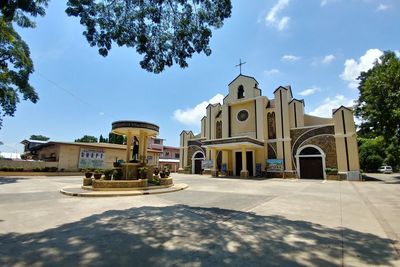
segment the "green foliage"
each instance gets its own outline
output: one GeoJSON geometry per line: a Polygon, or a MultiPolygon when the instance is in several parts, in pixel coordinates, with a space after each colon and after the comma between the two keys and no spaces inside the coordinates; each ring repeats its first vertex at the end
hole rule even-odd
{"type": "Polygon", "coordinates": [[[158,177],[154,176],[148,179],[148,183],[150,183],[154,185],[160,185],[160,179],[158,177]]]}
{"type": "Polygon", "coordinates": [[[113,180],[121,180],[122,176],[123,178],[123,173],[121,169],[115,169],[113,172],[113,180]]]}
{"type": "Polygon", "coordinates": [[[183,68],[188,66],[186,60],[194,54],[203,52],[207,55],[211,54],[209,43],[212,33],[211,28],[219,28],[223,26],[223,21],[231,15],[232,4],[230,0],[171,0],[167,1],[153,0],[146,1],[114,0],[97,1],[93,0],[68,0],[66,12],[70,16],[80,17],[80,23],[87,28],[83,33],[91,46],[97,46],[100,55],[107,56],[113,44],[135,48],[139,54],[144,54],[144,59],[140,62],[141,68],[158,74],[175,63],[183,68]]]}
{"type": "Polygon", "coordinates": [[[338,169],[334,168],[326,168],[325,171],[326,174],[329,175],[337,175],[338,173],[338,169]]]}
{"type": "Polygon", "coordinates": [[[30,140],[47,141],[51,138],[41,135],[31,135],[30,138],[30,140]]]}
{"type": "Polygon", "coordinates": [[[75,142],[79,142],[92,143],[97,143],[98,141],[98,139],[94,136],[85,135],[81,138],[79,138],[75,140],[75,142]]]}
{"type": "Polygon", "coordinates": [[[374,139],[362,138],[358,138],[359,149],[360,167],[365,171],[376,171],[382,163],[386,155],[385,147],[385,142],[383,137],[372,138],[374,139]]]}
{"type": "Polygon", "coordinates": [[[121,135],[117,135],[115,134],[110,132],[109,135],[108,142],[114,144],[123,144],[124,142],[124,137],[121,135]]]}
{"type": "Polygon", "coordinates": [[[30,20],[27,15],[33,16],[31,17],[44,16],[45,14],[45,8],[47,7],[49,0],[27,0],[23,1],[19,0],[8,0],[6,1],[0,1],[1,18],[6,22],[15,22],[18,26],[23,27],[29,27],[33,28],[36,26],[34,22],[30,20]]]}
{"type": "Polygon", "coordinates": [[[364,148],[360,147],[360,155],[361,167],[367,170],[372,170],[379,167],[379,161],[389,164],[395,169],[399,169],[400,165],[400,68],[400,60],[394,52],[388,51],[375,62],[374,67],[366,72],[362,72],[359,78],[360,82],[359,89],[360,95],[357,101],[355,112],[358,117],[362,118],[362,122],[358,134],[362,137],[376,139],[378,140],[369,142],[364,148]],[[380,142],[378,146],[375,142],[380,142]]]}
{"type": "Polygon", "coordinates": [[[109,142],[107,138],[104,138],[101,134],[99,138],[99,143],[108,143],[109,142]]]}
{"type": "Polygon", "coordinates": [[[29,76],[34,70],[33,63],[30,57],[30,52],[28,46],[14,29],[13,22],[22,27],[35,27],[35,23],[27,17],[30,16],[35,17],[45,15],[45,6],[46,8],[49,0],[28,0],[24,1],[16,0],[9,0],[7,1],[0,1],[0,92],[0,103],[1,107],[0,118],[0,126],[1,128],[3,116],[13,116],[16,110],[16,104],[19,103],[21,94],[23,100],[28,100],[35,103],[39,100],[38,96],[34,89],[29,82],[29,76]]]}
{"type": "Polygon", "coordinates": [[[2,16],[0,16],[0,103],[1,107],[0,116],[0,128],[2,124],[2,118],[5,116],[13,116],[16,110],[16,106],[20,101],[20,96],[24,100],[28,100],[36,104],[39,98],[33,87],[29,83],[29,75],[34,72],[33,63],[30,57],[30,52],[28,46],[14,29],[11,22],[6,22],[2,16]]]}

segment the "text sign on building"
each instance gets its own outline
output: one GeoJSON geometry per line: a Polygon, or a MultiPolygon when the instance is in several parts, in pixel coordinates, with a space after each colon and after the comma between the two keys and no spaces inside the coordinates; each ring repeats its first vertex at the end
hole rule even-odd
{"type": "Polygon", "coordinates": [[[105,157],[105,153],[103,150],[91,149],[81,149],[80,153],[79,162],[79,168],[102,168],[105,157]]]}
{"type": "Polygon", "coordinates": [[[267,159],[267,171],[282,171],[284,170],[283,163],[283,159],[267,159]]]}

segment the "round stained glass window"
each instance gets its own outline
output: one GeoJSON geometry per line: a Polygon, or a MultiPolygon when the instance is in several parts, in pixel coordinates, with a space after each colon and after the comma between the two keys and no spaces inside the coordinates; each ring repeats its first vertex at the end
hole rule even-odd
{"type": "Polygon", "coordinates": [[[247,120],[249,116],[249,115],[248,111],[244,110],[240,110],[242,111],[238,112],[237,117],[238,120],[242,122],[247,120]]]}

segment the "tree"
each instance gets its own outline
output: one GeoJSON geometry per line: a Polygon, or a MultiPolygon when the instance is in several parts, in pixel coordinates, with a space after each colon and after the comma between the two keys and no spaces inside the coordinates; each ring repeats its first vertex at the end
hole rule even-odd
{"type": "Polygon", "coordinates": [[[109,134],[109,143],[116,144],[123,144],[124,142],[124,137],[121,135],[117,135],[111,132],[109,134]]]}
{"type": "Polygon", "coordinates": [[[30,140],[36,140],[43,141],[47,141],[51,138],[41,135],[31,135],[30,138],[30,140]]]}
{"type": "Polygon", "coordinates": [[[79,142],[92,143],[97,143],[98,141],[98,139],[94,136],[85,135],[81,138],[79,138],[75,140],[75,142],[79,142]]]}
{"type": "MultiPolygon", "coordinates": [[[[143,1],[121,0],[68,0],[66,12],[69,16],[80,17],[80,23],[87,28],[83,33],[90,45],[98,47],[100,55],[107,56],[113,44],[135,48],[138,53],[145,56],[140,63],[141,67],[150,72],[159,73],[176,63],[183,68],[188,66],[187,59],[192,57],[195,52],[200,53],[204,52],[207,56],[211,54],[209,43],[212,36],[212,28],[216,29],[223,26],[223,21],[231,15],[231,0],[151,0],[143,1]]],[[[13,28],[13,22],[22,27],[35,28],[35,23],[27,17],[44,16],[49,0],[0,0],[0,103],[2,110],[0,114],[0,129],[3,116],[13,116],[20,98],[19,93],[26,100],[36,103],[39,98],[33,87],[29,83],[29,76],[33,73],[34,69],[28,46],[13,28]]]]}
{"type": "Polygon", "coordinates": [[[70,16],[80,17],[80,23],[87,28],[83,33],[90,45],[99,47],[99,55],[107,56],[113,44],[135,48],[139,54],[145,54],[140,64],[143,69],[156,73],[162,72],[166,66],[170,67],[175,63],[184,68],[188,66],[187,61],[195,52],[199,53],[204,52],[207,56],[211,54],[209,43],[212,33],[211,28],[219,28],[223,26],[223,21],[231,15],[232,4],[230,0],[155,0],[142,1],[122,0],[106,0],[102,1],[90,0],[68,0],[66,12],[70,16]]]}
{"type": "Polygon", "coordinates": [[[102,134],[101,134],[99,138],[99,143],[108,143],[109,142],[108,139],[103,137],[102,134]]]}
{"type": "Polygon", "coordinates": [[[23,100],[28,100],[35,103],[39,100],[38,96],[34,89],[29,82],[29,76],[34,70],[28,46],[22,39],[18,33],[13,29],[13,22],[22,27],[26,27],[35,28],[35,23],[28,18],[26,14],[35,17],[39,15],[41,16],[45,15],[45,10],[48,0],[22,1],[12,0],[0,1],[0,92],[0,103],[1,107],[0,118],[0,128],[2,125],[2,120],[4,116],[13,116],[16,110],[16,105],[20,100],[21,93],[23,100]]]}
{"type": "Polygon", "coordinates": [[[360,83],[359,87],[360,95],[357,101],[355,111],[357,116],[362,118],[359,134],[361,136],[375,138],[382,136],[384,141],[385,157],[385,164],[391,162],[393,167],[399,168],[400,162],[400,89],[400,60],[393,51],[386,51],[374,64],[373,68],[365,72],[362,72],[359,77],[360,83]]]}

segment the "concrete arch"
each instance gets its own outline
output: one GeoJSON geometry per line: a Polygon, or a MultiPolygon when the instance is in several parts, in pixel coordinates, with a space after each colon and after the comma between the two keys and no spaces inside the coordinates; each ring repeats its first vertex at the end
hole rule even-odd
{"type": "MultiPolygon", "coordinates": [[[[195,174],[196,172],[196,163],[198,164],[200,164],[196,162],[199,161],[205,160],[205,155],[203,151],[201,150],[197,150],[199,151],[194,152],[192,158],[192,174],[195,174]]],[[[201,162],[200,163],[201,165],[201,162]]]]}
{"type": "Polygon", "coordinates": [[[307,145],[299,147],[296,153],[296,170],[299,178],[303,178],[301,176],[301,169],[300,158],[321,158],[322,164],[322,168],[323,178],[325,181],[326,177],[325,171],[326,167],[326,155],[323,150],[319,147],[318,146],[309,144],[310,145],[307,145]],[[320,154],[308,155],[300,155],[303,150],[310,147],[316,149],[319,153],[320,154]]]}

